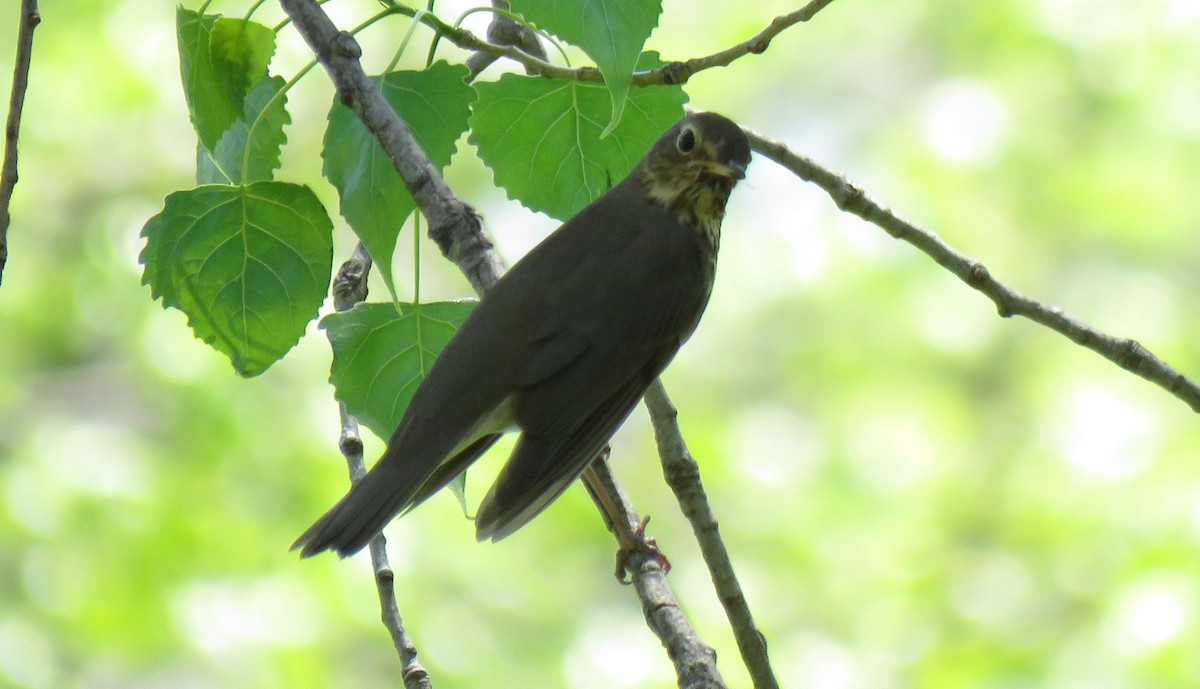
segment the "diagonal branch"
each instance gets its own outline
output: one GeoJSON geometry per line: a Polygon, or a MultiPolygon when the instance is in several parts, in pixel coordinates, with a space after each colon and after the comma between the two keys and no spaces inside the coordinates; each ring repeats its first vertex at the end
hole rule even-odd
{"type": "MultiPolygon", "coordinates": [[[[674,666],[680,689],[727,689],[717,667],[715,651],[701,640],[677,601],[666,579],[667,574],[658,558],[646,551],[636,550],[628,555],[626,565],[638,594],[647,624],[659,638],[674,666]]],[[[599,498],[592,488],[604,493],[624,515],[625,529],[632,531],[643,526],[628,496],[613,475],[607,461],[607,452],[603,452],[589,467],[588,472],[598,485],[594,486],[585,479],[584,484],[599,505],[599,498]]],[[[756,682],[755,689],[767,689],[756,682]]],[[[610,529],[617,533],[616,525],[610,525],[610,529]]],[[[607,512],[601,507],[601,514],[607,516],[607,512]]],[[[769,685],[773,689],[778,685],[769,685]]]]}
{"type": "Polygon", "coordinates": [[[766,51],[774,37],[795,24],[808,21],[834,0],[812,0],[803,7],[787,14],[776,17],[767,27],[751,38],[727,49],[705,57],[691,59],[681,62],[673,62],[653,70],[634,74],[633,83],[639,86],[645,86],[661,84],[683,84],[698,72],[717,67],[727,66],[740,58],[750,54],[760,54],[766,51]]]}
{"type": "Polygon", "coordinates": [[[17,180],[18,146],[20,125],[28,82],[28,76],[31,60],[34,28],[41,22],[37,0],[22,0],[15,62],[9,109],[6,123],[3,162],[0,172],[0,284],[3,279],[3,273],[8,257],[7,235],[11,222],[9,207],[17,180]]]}
{"type": "Polygon", "coordinates": [[[688,449],[677,422],[677,411],[661,382],[657,379],[647,391],[644,401],[650,415],[666,481],[674,493],[685,517],[691,525],[712,579],[715,590],[728,618],[741,655],[756,689],[778,689],[779,685],[771,667],[764,637],[756,625],[733,568],[732,562],[719,530],[700,477],[698,464],[688,449]]]}
{"type": "Polygon", "coordinates": [[[440,248],[465,274],[476,291],[481,293],[498,279],[503,270],[490,239],[482,230],[480,218],[474,209],[456,197],[415,139],[410,128],[388,104],[369,79],[359,63],[361,48],[349,33],[338,30],[319,5],[312,0],[280,0],[282,6],[329,74],[343,103],[357,114],[390,158],[421,211],[430,222],[429,234],[440,248]]]}
{"type": "Polygon", "coordinates": [[[1020,315],[1063,335],[1079,345],[1095,352],[1121,367],[1159,386],[1188,405],[1193,411],[1200,412],[1200,387],[1134,340],[1112,336],[1066,314],[1061,308],[1043,303],[996,280],[982,263],[955,250],[934,233],[909,223],[872,199],[861,189],[843,177],[792,151],[783,144],[747,130],[753,150],[781,165],[802,179],[818,185],[831,197],[839,208],[878,226],[894,237],[915,246],[968,285],[993,301],[1001,317],[1020,315]]]}

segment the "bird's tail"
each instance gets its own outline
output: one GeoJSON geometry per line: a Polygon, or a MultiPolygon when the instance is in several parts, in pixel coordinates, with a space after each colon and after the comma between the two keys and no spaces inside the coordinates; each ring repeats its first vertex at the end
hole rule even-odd
{"type": "Polygon", "coordinates": [[[398,467],[389,462],[380,462],[365,476],[336,504],[303,533],[291,546],[291,550],[301,549],[301,557],[309,557],[326,550],[332,550],[344,558],[359,551],[408,505],[412,497],[396,487],[403,485],[398,467]]]}
{"type": "Polygon", "coordinates": [[[301,557],[309,557],[325,550],[333,550],[344,558],[362,549],[396,516],[421,503],[446,485],[494,444],[502,433],[493,433],[476,439],[451,458],[424,471],[419,471],[426,463],[398,460],[391,447],[382,459],[336,504],[297,539],[290,549],[301,549],[301,557]]]}

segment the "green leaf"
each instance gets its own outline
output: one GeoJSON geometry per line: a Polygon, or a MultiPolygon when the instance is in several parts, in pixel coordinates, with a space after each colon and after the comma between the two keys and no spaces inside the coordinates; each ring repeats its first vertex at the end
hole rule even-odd
{"type": "MultiPolygon", "coordinates": [[[[324,159],[323,173],[338,190],[341,213],[367,248],[390,291],[395,294],[391,261],[399,231],[416,205],[392,163],[356,114],[336,100],[331,109],[322,155],[324,159]]],[[[382,80],[382,93],[389,103],[409,125],[422,148],[440,171],[450,162],[458,139],[466,128],[475,91],[462,80],[468,73],[467,67],[439,61],[423,71],[400,71],[387,74],[382,80]]],[[[381,79],[375,76],[374,83],[379,84],[381,79]]]]}
{"type": "Polygon", "coordinates": [[[569,218],[628,174],[658,137],[681,117],[687,98],[681,87],[659,87],[636,90],[630,94],[626,115],[610,136],[602,138],[603,120],[597,116],[607,108],[607,94],[602,87],[574,82],[553,81],[507,73],[496,82],[475,84],[479,97],[472,114],[470,141],[477,146],[481,157],[493,171],[496,183],[527,207],[562,220],[569,218]]]}
{"type": "Polygon", "coordinates": [[[216,146],[222,135],[243,111],[246,95],[266,74],[267,66],[275,48],[274,33],[268,28],[257,23],[211,15],[202,15],[180,7],[177,11],[177,34],[182,82],[191,117],[202,144],[211,150],[216,146]]]}
{"type": "Polygon", "coordinates": [[[292,122],[286,108],[286,94],[281,94],[277,100],[271,101],[283,88],[285,82],[280,76],[263,78],[246,96],[244,111],[224,133],[212,152],[201,144],[197,144],[197,184],[239,184],[270,180],[280,164],[280,150],[287,138],[282,129],[292,122]],[[253,139],[249,140],[250,152],[248,160],[249,166],[244,170],[245,155],[250,129],[261,116],[261,120],[253,129],[253,139]],[[270,102],[270,108],[264,113],[264,109],[270,102]]]}
{"type": "Polygon", "coordinates": [[[332,258],[332,222],[310,188],[281,182],[260,182],[246,186],[206,186],[169,195],[162,211],[147,222],[141,234],[147,241],[139,259],[144,265],[143,284],[150,285],[153,297],[185,313],[195,336],[228,356],[237,372],[244,376],[256,376],[285,354],[302,337],[307,323],[315,318],[329,288],[332,258]]]}
{"type": "Polygon", "coordinates": [[[536,24],[566,41],[582,48],[594,61],[604,77],[609,89],[611,115],[602,135],[606,136],[614,132],[622,118],[630,88],[630,79],[646,40],[657,25],[662,9],[661,0],[512,0],[511,7],[536,24]]]}
{"type": "Polygon", "coordinates": [[[335,397],[370,430],[385,440],[389,439],[401,419],[417,387],[428,372],[433,362],[472,310],[474,301],[398,305],[391,303],[359,304],[349,311],[327,315],[321,322],[321,327],[327,331],[334,355],[330,379],[335,388],[335,397]]]}
{"type": "Polygon", "coordinates": [[[233,107],[224,96],[214,70],[209,50],[209,41],[217,16],[201,15],[180,6],[177,11],[177,37],[180,59],[181,78],[191,118],[202,144],[213,147],[224,131],[237,117],[240,108],[233,107]]]}
{"type": "Polygon", "coordinates": [[[249,91],[266,75],[268,65],[275,49],[275,36],[272,30],[260,24],[242,19],[220,17],[213,26],[210,38],[210,54],[216,76],[231,103],[240,103],[249,91]]]}

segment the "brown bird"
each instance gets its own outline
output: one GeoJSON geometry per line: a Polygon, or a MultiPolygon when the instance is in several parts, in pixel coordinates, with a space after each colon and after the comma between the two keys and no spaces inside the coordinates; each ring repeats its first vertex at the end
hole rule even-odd
{"type": "Polygon", "coordinates": [[[505,538],[539,514],[585,470],[697,326],[713,284],[722,220],[728,196],[750,162],[749,141],[737,125],[716,113],[689,113],[661,136],[627,178],[575,215],[526,255],[487,292],[445,348],[414,395],[383,456],[361,482],[292,544],[306,557],[328,549],[344,557],[361,549],[394,517],[424,501],[481,456],[505,431],[518,430],[521,434],[513,452],[481,504],[475,520],[478,540],[505,538]]]}

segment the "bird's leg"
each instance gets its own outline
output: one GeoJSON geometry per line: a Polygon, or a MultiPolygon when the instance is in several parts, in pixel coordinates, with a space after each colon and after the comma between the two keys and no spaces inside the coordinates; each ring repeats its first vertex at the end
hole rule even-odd
{"type": "Polygon", "coordinates": [[[671,568],[670,562],[659,550],[653,538],[645,536],[645,529],[650,516],[640,519],[619,486],[615,482],[606,464],[611,449],[606,445],[584,472],[582,476],[585,486],[602,513],[608,528],[617,536],[619,547],[616,558],[615,575],[622,584],[629,584],[630,558],[636,553],[646,554],[657,562],[666,574],[671,568]]]}

